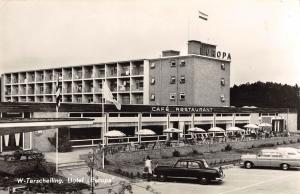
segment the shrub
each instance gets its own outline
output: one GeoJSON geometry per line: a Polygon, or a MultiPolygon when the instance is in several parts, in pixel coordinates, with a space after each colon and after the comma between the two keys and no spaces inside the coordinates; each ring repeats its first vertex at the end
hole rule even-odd
{"type": "Polygon", "coordinates": [[[104,159],[104,163],[105,165],[109,165],[110,163],[110,161],[105,158],[104,159]]]}
{"type": "Polygon", "coordinates": [[[290,140],[290,144],[293,144],[294,143],[293,140],[290,140]]]}
{"type": "Polygon", "coordinates": [[[134,177],[134,176],[133,172],[130,172],[129,176],[132,180],[134,177]]]}
{"type": "Polygon", "coordinates": [[[229,144],[227,144],[224,149],[226,151],[231,151],[232,150],[232,146],[229,144]]]}
{"type": "Polygon", "coordinates": [[[193,148],[192,154],[196,155],[199,154],[198,150],[194,149],[193,148]]]}
{"type": "Polygon", "coordinates": [[[117,169],[115,169],[114,172],[118,174],[121,174],[122,170],[119,168],[117,169]]]}
{"type": "MultiPolygon", "coordinates": [[[[71,152],[72,150],[72,145],[70,141],[69,129],[67,128],[59,128],[58,139],[58,151],[61,152],[71,152]]],[[[53,137],[48,137],[48,140],[52,146],[56,147],[56,132],[53,137]]]]}
{"type": "Polygon", "coordinates": [[[180,157],[180,152],[178,150],[174,150],[172,154],[174,158],[175,157],[180,157]]]}
{"type": "Polygon", "coordinates": [[[137,172],[136,175],[137,178],[140,178],[141,176],[140,172],[137,172]]]}
{"type": "Polygon", "coordinates": [[[283,141],[283,144],[287,144],[287,142],[285,141],[283,141]]]}
{"type": "Polygon", "coordinates": [[[298,137],[297,142],[300,143],[300,138],[299,139],[298,137]]]}

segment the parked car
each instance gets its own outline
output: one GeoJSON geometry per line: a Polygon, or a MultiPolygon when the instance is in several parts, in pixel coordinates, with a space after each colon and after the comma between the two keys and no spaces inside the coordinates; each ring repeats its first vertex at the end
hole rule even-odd
{"type": "Polygon", "coordinates": [[[276,149],[269,149],[265,150],[261,150],[261,152],[257,154],[245,154],[241,156],[241,161],[240,163],[241,167],[245,167],[245,168],[249,169],[253,167],[278,167],[284,170],[287,170],[292,167],[300,167],[300,158],[295,157],[285,153],[276,149]]]}
{"type": "Polygon", "coordinates": [[[300,160],[300,149],[295,148],[291,147],[279,147],[275,149],[277,150],[281,153],[288,155],[291,157],[299,158],[300,160]]]}
{"type": "Polygon", "coordinates": [[[154,170],[154,174],[160,182],[161,181],[165,181],[168,177],[185,178],[189,179],[191,178],[198,179],[201,184],[206,184],[212,181],[222,182],[222,181],[225,176],[221,167],[218,169],[213,168],[209,168],[208,164],[207,163],[204,159],[180,159],[172,166],[156,166],[154,170]]]}

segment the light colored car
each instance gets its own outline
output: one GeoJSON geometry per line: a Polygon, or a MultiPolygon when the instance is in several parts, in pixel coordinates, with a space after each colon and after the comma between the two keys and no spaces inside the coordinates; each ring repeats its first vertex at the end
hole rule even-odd
{"type": "Polygon", "coordinates": [[[291,157],[299,158],[300,160],[300,149],[295,148],[291,147],[279,147],[275,150],[277,150],[281,153],[288,155],[291,157]]]}
{"type": "Polygon", "coordinates": [[[258,154],[245,154],[241,156],[241,160],[240,165],[245,168],[249,169],[253,167],[278,167],[284,170],[287,170],[292,167],[300,167],[300,158],[289,155],[275,149],[271,149],[273,150],[263,150],[258,154]]]}

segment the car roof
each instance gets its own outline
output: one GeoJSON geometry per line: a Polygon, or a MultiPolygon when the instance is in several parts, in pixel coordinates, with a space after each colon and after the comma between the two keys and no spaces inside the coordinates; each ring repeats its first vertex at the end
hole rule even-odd
{"type": "Polygon", "coordinates": [[[200,159],[190,158],[183,158],[185,159],[180,159],[177,161],[204,161],[204,159],[200,159]]]}

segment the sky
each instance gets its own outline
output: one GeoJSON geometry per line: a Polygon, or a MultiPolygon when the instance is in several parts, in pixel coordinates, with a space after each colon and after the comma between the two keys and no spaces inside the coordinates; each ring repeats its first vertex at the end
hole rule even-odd
{"type": "Polygon", "coordinates": [[[26,0],[0,0],[0,74],[7,72],[26,70],[99,63],[113,61],[159,57],[162,50],[174,49],[180,51],[183,55],[187,53],[187,39],[193,39],[218,45],[217,50],[231,52],[231,85],[260,81],[266,82],[268,81],[293,85],[300,83],[300,0],[163,0],[26,0]],[[208,21],[199,19],[198,10],[208,15],[208,21]]]}

